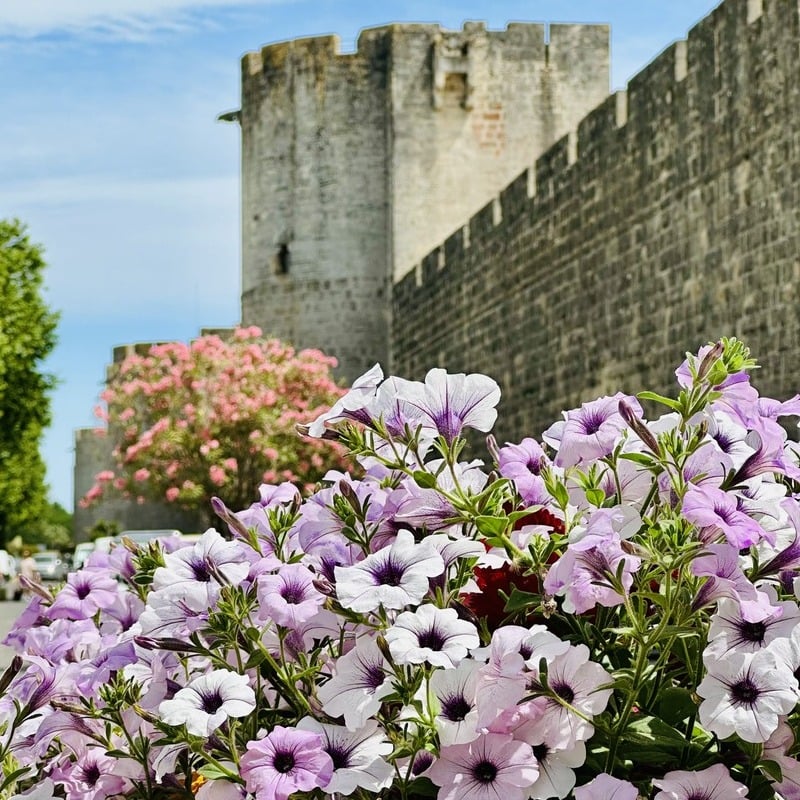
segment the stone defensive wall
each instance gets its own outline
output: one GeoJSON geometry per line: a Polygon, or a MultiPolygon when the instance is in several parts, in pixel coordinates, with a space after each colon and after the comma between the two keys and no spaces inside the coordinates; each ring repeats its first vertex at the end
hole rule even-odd
{"type": "Polygon", "coordinates": [[[488,31],[483,23],[467,22],[462,30],[445,30],[434,24],[395,24],[362,30],[354,53],[342,53],[336,36],[322,36],[273,44],[243,56],[240,122],[242,143],[242,319],[301,347],[318,346],[339,359],[339,374],[353,379],[376,360],[388,360],[391,286],[428,252],[557,140],[608,94],[609,32],[605,25],[511,23],[504,31],[488,31]]]}
{"type": "Polygon", "coordinates": [[[451,371],[486,372],[500,381],[504,394],[498,438],[538,435],[563,409],[617,390],[636,392],[646,388],[672,392],[675,368],[686,351],[726,334],[745,339],[765,369],[753,378],[761,393],[784,398],[800,389],[800,304],[800,30],[797,0],[727,0],[630,80],[626,91],[611,95],[506,188],[393,287],[392,372],[417,379],[431,366],[445,366],[451,371]]]}

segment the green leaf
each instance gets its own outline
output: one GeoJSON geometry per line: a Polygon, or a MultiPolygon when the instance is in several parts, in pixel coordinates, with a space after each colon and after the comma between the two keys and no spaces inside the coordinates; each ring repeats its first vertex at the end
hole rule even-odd
{"type": "Polygon", "coordinates": [[[779,783],[783,781],[783,775],[781,767],[777,762],[770,760],[764,760],[759,763],[759,767],[768,775],[771,780],[779,783]]]}
{"type": "Polygon", "coordinates": [[[417,485],[423,488],[431,489],[436,487],[437,484],[435,475],[423,470],[417,470],[412,473],[412,476],[417,485]]]}
{"type": "Polygon", "coordinates": [[[210,780],[214,780],[228,777],[228,775],[213,764],[205,764],[198,768],[197,772],[204,777],[210,780]]]}
{"type": "Polygon", "coordinates": [[[666,406],[675,411],[680,411],[681,406],[679,402],[670,398],[664,396],[650,391],[645,391],[638,393],[637,397],[642,400],[650,400],[666,406]]]}
{"type": "Polygon", "coordinates": [[[671,727],[686,719],[697,710],[697,706],[688,690],[681,687],[667,687],[661,691],[657,707],[658,717],[671,727]]]}
{"type": "Polygon", "coordinates": [[[475,518],[475,522],[479,532],[483,535],[489,537],[498,537],[505,533],[509,523],[508,517],[501,517],[481,515],[475,518]]]}
{"type": "Polygon", "coordinates": [[[602,506],[606,496],[604,490],[597,488],[593,488],[586,491],[586,498],[590,504],[598,508],[602,506]]]}
{"type": "Polygon", "coordinates": [[[511,593],[506,602],[504,609],[505,612],[510,613],[521,611],[527,611],[539,605],[541,601],[541,597],[539,595],[517,589],[516,586],[512,585],[511,593]]]}
{"type": "Polygon", "coordinates": [[[266,657],[264,653],[260,650],[255,650],[249,657],[245,665],[245,670],[249,670],[258,666],[264,661],[266,657]]]}
{"type": "Polygon", "coordinates": [[[421,797],[434,797],[438,794],[439,788],[428,779],[429,778],[418,778],[408,784],[408,791],[407,796],[412,798],[421,797]]]}

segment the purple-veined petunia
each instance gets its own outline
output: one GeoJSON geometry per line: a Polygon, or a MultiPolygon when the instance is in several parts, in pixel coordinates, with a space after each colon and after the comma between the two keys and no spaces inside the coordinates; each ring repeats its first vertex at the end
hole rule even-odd
{"type": "Polygon", "coordinates": [[[583,613],[598,604],[609,607],[622,604],[625,599],[611,582],[611,578],[620,575],[621,587],[627,594],[633,582],[633,573],[640,567],[640,559],[623,550],[619,534],[614,531],[605,535],[588,535],[576,542],[571,542],[559,560],[551,566],[545,579],[544,588],[550,595],[564,595],[563,608],[566,613],[583,613]]]}
{"type": "Polygon", "coordinates": [[[429,578],[440,575],[445,567],[442,557],[433,546],[425,542],[417,544],[412,533],[407,530],[400,530],[394,542],[350,567],[335,567],[336,595],[339,602],[343,607],[359,612],[375,611],[381,606],[387,609],[401,609],[408,605],[420,603],[429,590],[429,578]]]}
{"type": "Polygon", "coordinates": [[[496,407],[500,399],[500,389],[496,381],[482,374],[448,374],[444,369],[434,368],[427,373],[424,384],[410,383],[406,386],[404,400],[422,414],[422,426],[440,435],[450,444],[467,428],[472,428],[484,432],[490,431],[497,417],[496,407]]]}
{"type": "Polygon", "coordinates": [[[199,736],[208,736],[225,722],[229,717],[244,717],[255,709],[256,703],[255,695],[247,676],[224,669],[218,669],[198,677],[191,681],[188,686],[178,691],[172,699],[163,701],[159,706],[158,714],[164,723],[174,726],[185,724],[187,732],[199,736]]]}
{"type": "Polygon", "coordinates": [[[633,397],[618,393],[612,396],[602,397],[564,413],[564,418],[550,427],[543,435],[545,442],[557,450],[555,465],[561,467],[568,467],[584,464],[610,454],[614,449],[627,425],[619,411],[620,401],[624,400],[634,416],[641,417],[643,412],[638,401],[633,397]]]}
{"type": "Polygon", "coordinates": [[[524,800],[528,795],[528,790],[538,778],[539,772],[537,763],[530,746],[523,742],[516,741],[509,735],[487,733],[468,743],[442,747],[439,758],[427,771],[426,776],[439,787],[438,800],[524,800]]]}
{"type": "Polygon", "coordinates": [[[735,734],[745,741],[753,743],[764,743],[778,726],[781,717],[790,713],[798,703],[798,682],[783,662],[769,648],[753,653],[728,652],[723,658],[706,659],[707,675],[697,687],[697,694],[704,699],[699,708],[700,722],[706,729],[724,739],[735,734]]]}
{"type": "Polygon", "coordinates": [[[250,567],[245,546],[237,540],[227,541],[214,529],[210,527],[194,545],[181,548],[171,553],[164,553],[164,567],[157,568],[153,576],[153,589],[159,590],[181,582],[197,582],[219,586],[227,584],[237,585],[247,577],[250,567]]]}
{"type": "Polygon", "coordinates": [[[458,618],[457,612],[453,609],[440,609],[431,604],[424,604],[414,611],[402,612],[385,634],[392,658],[399,664],[416,664],[427,663],[448,668],[454,667],[473,649],[478,647],[480,643],[476,627],[470,622],[458,618]]]}
{"type": "Polygon", "coordinates": [[[616,778],[606,773],[601,773],[589,783],[574,789],[575,800],[636,800],[639,796],[636,786],[628,782],[616,778]]]}
{"type": "Polygon", "coordinates": [[[733,599],[723,598],[719,600],[716,613],[712,615],[708,636],[708,645],[705,651],[705,656],[715,659],[723,657],[730,651],[745,652],[755,652],[764,648],[771,642],[778,638],[788,637],[794,628],[800,621],[800,609],[795,601],[778,601],[774,587],[768,586],[764,589],[774,607],[774,614],[754,623],[744,618],[740,604],[733,599]]]}
{"type": "Polygon", "coordinates": [[[358,787],[371,793],[376,793],[391,786],[395,773],[394,767],[385,759],[394,749],[376,720],[368,720],[362,728],[354,732],[342,726],[322,723],[308,716],[298,722],[298,729],[319,733],[322,737],[322,748],[331,758],[334,770],[330,781],[321,788],[329,794],[351,795],[358,787]]]}
{"type": "Polygon", "coordinates": [[[709,768],[699,771],[673,771],[666,774],[663,779],[653,779],[653,786],[661,790],[655,795],[654,800],[718,800],[733,800],[740,797],[747,797],[748,788],[744,785],[732,779],[725,765],[715,764],[709,768]]]}
{"type": "Polygon", "coordinates": [[[375,640],[367,637],[362,637],[357,640],[355,647],[336,661],[336,671],[332,678],[318,689],[318,697],[326,714],[334,718],[343,716],[346,726],[353,731],[363,726],[368,718],[380,708],[383,699],[394,690],[391,670],[375,640]]]}
{"type": "Polygon", "coordinates": [[[277,573],[260,575],[257,582],[259,605],[258,618],[263,621],[273,620],[281,626],[295,629],[316,615],[326,598],[315,587],[313,582],[315,575],[306,566],[298,564],[286,564],[281,566],[277,573]]]}
{"type": "Polygon", "coordinates": [[[92,618],[98,610],[112,607],[116,602],[120,591],[119,586],[111,575],[93,570],[80,570],[69,575],[66,583],[58,593],[53,603],[47,611],[47,616],[51,619],[64,619],[79,620],[92,618]]]}
{"type": "Polygon", "coordinates": [[[771,535],[754,520],[746,514],[738,510],[736,498],[733,494],[709,485],[698,486],[690,485],[683,499],[682,512],[685,518],[699,527],[704,541],[712,541],[721,534],[735,548],[742,549],[758,543],[763,538],[769,540],[771,535]]]}
{"type": "Polygon", "coordinates": [[[256,800],[287,800],[290,795],[299,791],[304,792],[327,785],[332,776],[334,767],[331,757],[322,748],[323,738],[320,734],[276,725],[265,738],[248,742],[246,751],[240,759],[240,770],[248,791],[254,794],[256,800]]]}

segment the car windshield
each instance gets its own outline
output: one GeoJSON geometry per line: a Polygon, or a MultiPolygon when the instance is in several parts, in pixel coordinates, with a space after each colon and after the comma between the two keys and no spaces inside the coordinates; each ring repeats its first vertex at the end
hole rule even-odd
{"type": "Polygon", "coordinates": [[[58,554],[54,553],[40,553],[33,556],[34,560],[38,563],[48,563],[59,560],[58,554]]]}

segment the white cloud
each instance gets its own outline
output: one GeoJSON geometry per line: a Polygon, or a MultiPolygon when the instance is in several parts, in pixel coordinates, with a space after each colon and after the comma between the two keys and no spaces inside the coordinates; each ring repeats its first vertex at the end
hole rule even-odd
{"type": "Polygon", "coordinates": [[[31,37],[47,33],[62,32],[100,33],[114,38],[133,39],[145,39],[155,31],[179,31],[196,22],[196,15],[204,11],[273,5],[284,0],[6,0],[0,3],[0,30],[4,37],[31,37]]]}

